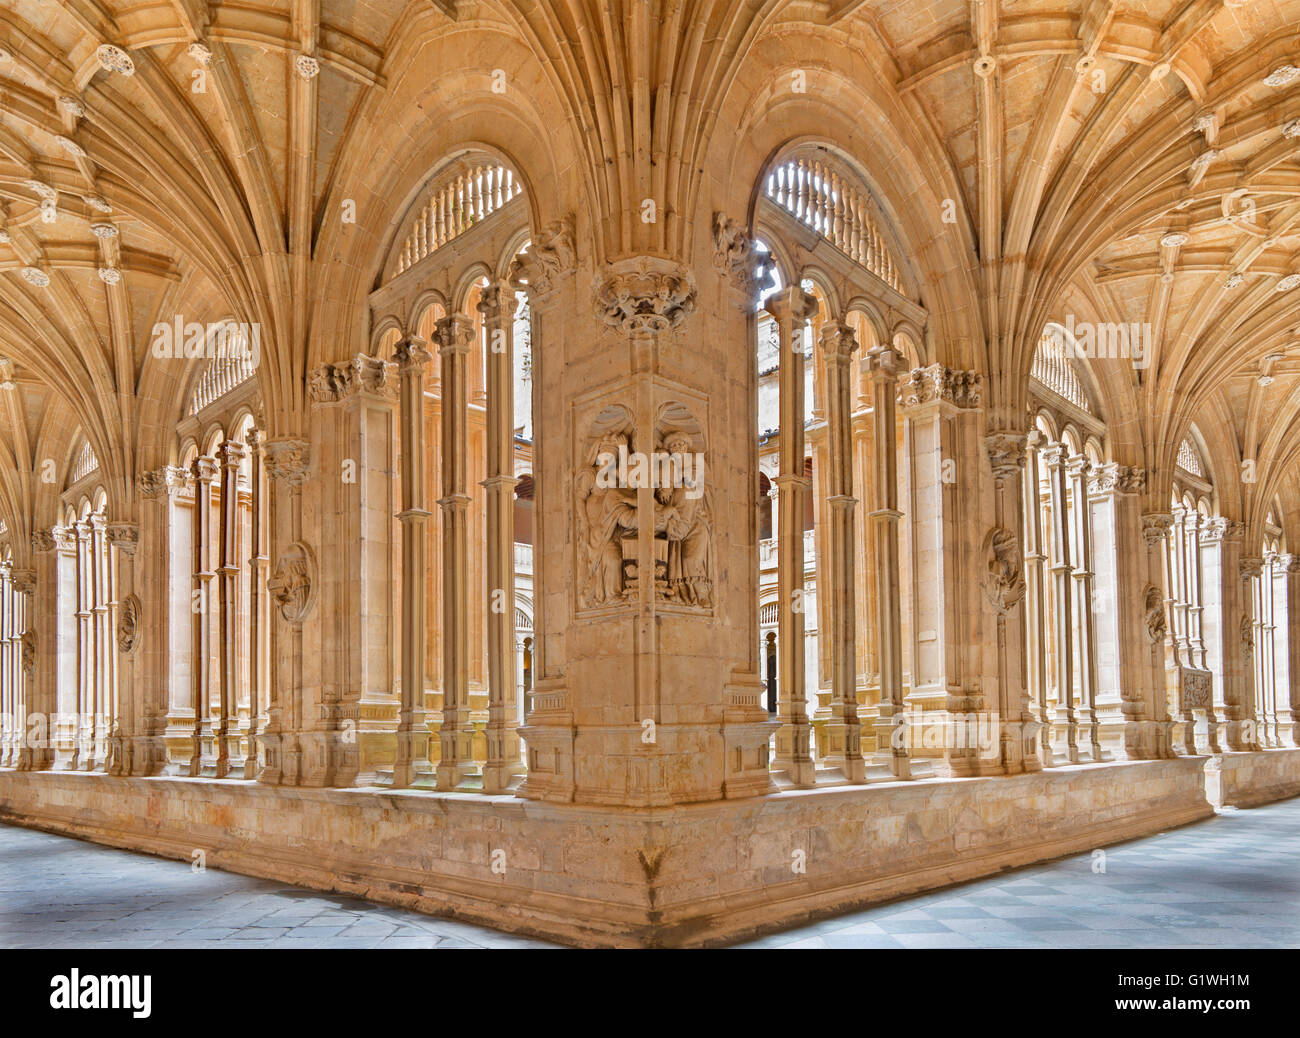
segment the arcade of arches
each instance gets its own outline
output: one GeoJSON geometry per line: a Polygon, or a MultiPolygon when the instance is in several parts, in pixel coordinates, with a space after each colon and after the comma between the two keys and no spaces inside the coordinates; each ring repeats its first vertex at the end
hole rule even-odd
{"type": "Polygon", "coordinates": [[[163,2],[0,0],[0,817],[246,871],[589,944],[702,943],[1176,825],[1300,790],[1300,0],[1044,0],[1040,2],[711,0],[163,2]]]}

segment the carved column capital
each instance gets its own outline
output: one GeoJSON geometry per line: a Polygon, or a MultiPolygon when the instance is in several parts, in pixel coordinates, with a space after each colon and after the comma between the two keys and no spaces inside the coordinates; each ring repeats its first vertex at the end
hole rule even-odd
{"type": "Polygon", "coordinates": [[[1063,442],[1055,441],[1040,450],[1043,462],[1049,469],[1053,469],[1064,466],[1067,462],[1069,455],[1063,442]]]}
{"type": "Polygon", "coordinates": [[[1280,555],[1279,560],[1282,569],[1288,576],[1300,574],[1300,555],[1292,553],[1280,555]]]}
{"type": "Polygon", "coordinates": [[[817,316],[819,305],[815,296],[806,292],[798,285],[791,285],[785,289],[769,295],[764,302],[764,307],[777,322],[789,321],[798,325],[817,316]]]}
{"type": "Polygon", "coordinates": [[[310,466],[311,446],[308,440],[288,437],[267,440],[265,447],[268,471],[272,478],[285,483],[290,486],[299,486],[305,482],[310,466]]]}
{"type": "Polygon", "coordinates": [[[38,530],[33,531],[31,538],[31,548],[34,553],[46,553],[55,549],[55,537],[52,530],[38,530]]]}
{"type": "Polygon", "coordinates": [[[693,275],[685,266],[656,257],[640,256],[610,264],[595,293],[594,310],[598,319],[608,326],[619,328],[628,334],[640,332],[659,333],[676,327],[696,308],[696,288],[693,275]]]}
{"type": "Polygon", "coordinates": [[[13,568],[10,577],[15,591],[21,594],[30,595],[34,593],[36,588],[37,578],[35,570],[28,568],[13,568]]]}
{"type": "Polygon", "coordinates": [[[737,221],[720,212],[714,212],[713,219],[714,266],[743,298],[745,307],[750,306],[773,281],[769,257],[759,250],[753,236],[737,221]]]}
{"type": "Polygon", "coordinates": [[[510,321],[514,314],[516,307],[515,290],[508,281],[501,279],[492,282],[482,289],[477,307],[478,312],[483,315],[485,325],[490,328],[502,327],[510,321]]]}
{"type": "Polygon", "coordinates": [[[852,327],[839,321],[828,320],[821,326],[820,344],[827,362],[847,363],[859,345],[852,327]]]}
{"type": "Polygon", "coordinates": [[[128,555],[134,555],[138,544],[139,536],[139,526],[136,522],[122,521],[116,521],[106,524],[106,532],[108,544],[128,555]]]}
{"type": "Polygon", "coordinates": [[[154,470],[141,473],[137,480],[137,486],[143,498],[154,499],[164,495],[175,493],[186,484],[186,475],[183,468],[167,465],[154,470]]]}
{"type": "Polygon", "coordinates": [[[531,296],[539,298],[547,295],[557,287],[560,279],[575,270],[576,260],[571,222],[567,219],[551,223],[536,234],[527,251],[516,257],[509,268],[508,281],[514,289],[527,291],[531,296]]]}
{"type": "Polygon", "coordinates": [[[415,373],[421,372],[432,360],[432,355],[426,347],[425,341],[417,337],[409,336],[396,343],[394,354],[400,378],[415,373]]]}
{"type": "Polygon", "coordinates": [[[1149,546],[1154,546],[1159,544],[1166,538],[1173,523],[1173,517],[1171,513],[1147,513],[1140,517],[1143,536],[1149,546]]]}
{"type": "Polygon", "coordinates": [[[1091,464],[1085,455],[1074,455],[1067,458],[1065,463],[1067,475],[1072,479],[1086,479],[1092,468],[1091,464]]]}
{"type": "Polygon", "coordinates": [[[359,353],[347,362],[322,364],[311,372],[308,383],[309,396],[313,403],[322,404],[336,403],[352,393],[365,392],[376,395],[390,395],[395,391],[392,375],[393,365],[377,357],[359,353]]]}
{"type": "Polygon", "coordinates": [[[1263,559],[1259,557],[1244,557],[1239,560],[1239,574],[1244,579],[1250,579],[1260,577],[1263,567],[1263,559]]]}
{"type": "Polygon", "coordinates": [[[219,448],[220,465],[225,468],[238,468],[249,455],[249,447],[237,441],[225,440],[219,448]]]}
{"type": "Polygon", "coordinates": [[[212,482],[218,477],[219,467],[217,460],[213,457],[205,456],[198,456],[192,464],[192,473],[195,479],[200,482],[212,482]]]}
{"type": "Polygon", "coordinates": [[[982,377],[978,372],[951,369],[937,363],[924,367],[914,368],[901,383],[899,393],[899,403],[906,408],[912,408],[935,402],[942,402],[961,409],[972,409],[980,407],[982,390],[982,377]]]}
{"type": "Polygon", "coordinates": [[[453,313],[436,321],[434,338],[440,356],[451,354],[469,354],[475,335],[475,328],[473,320],[463,313],[453,313]]]}
{"type": "Polygon", "coordinates": [[[985,447],[996,484],[1000,487],[1008,480],[1016,476],[1024,468],[1026,443],[1027,437],[1025,433],[1007,431],[992,434],[985,437],[985,447]]]}

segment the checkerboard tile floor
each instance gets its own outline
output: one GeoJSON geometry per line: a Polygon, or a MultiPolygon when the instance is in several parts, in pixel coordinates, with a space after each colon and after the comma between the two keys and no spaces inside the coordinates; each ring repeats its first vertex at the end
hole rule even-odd
{"type": "Polygon", "coordinates": [[[1300,797],[1248,811],[1226,811],[1205,822],[1104,849],[1104,859],[1087,853],[788,930],[740,945],[751,948],[1147,948],[1300,948],[1300,797]]]}
{"type": "MultiPolygon", "coordinates": [[[[1229,811],[1203,823],[1105,849],[1104,872],[1094,870],[1093,854],[1082,854],[766,936],[739,947],[848,948],[1300,947],[1300,798],[1246,811],[1229,811]]],[[[274,948],[446,948],[547,947],[546,943],[482,927],[215,870],[195,872],[191,865],[0,824],[0,947],[35,948],[207,947],[274,948]]]]}

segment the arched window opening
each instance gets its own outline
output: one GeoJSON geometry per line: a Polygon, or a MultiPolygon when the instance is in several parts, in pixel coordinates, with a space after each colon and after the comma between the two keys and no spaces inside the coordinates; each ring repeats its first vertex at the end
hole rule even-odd
{"type": "Polygon", "coordinates": [[[764,185],[765,196],[797,221],[814,231],[897,292],[903,292],[898,265],[882,231],[883,222],[877,205],[866,188],[848,166],[824,148],[801,149],[769,169],[764,185]]]}
{"type": "Polygon", "coordinates": [[[452,163],[439,173],[429,188],[400,240],[393,275],[398,275],[492,216],[522,194],[522,185],[508,166],[475,159],[462,159],[452,163]]]}

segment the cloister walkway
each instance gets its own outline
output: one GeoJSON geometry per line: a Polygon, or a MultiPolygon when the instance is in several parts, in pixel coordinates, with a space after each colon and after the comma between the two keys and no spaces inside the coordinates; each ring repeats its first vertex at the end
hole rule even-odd
{"type": "MultiPolygon", "coordinates": [[[[1300,947],[1300,803],[1294,799],[1250,810],[1229,810],[1207,821],[1088,854],[1077,855],[764,937],[741,947],[838,948],[1300,947]]],[[[547,947],[551,945],[468,924],[219,871],[0,824],[0,947],[452,948],[547,947]]]]}

